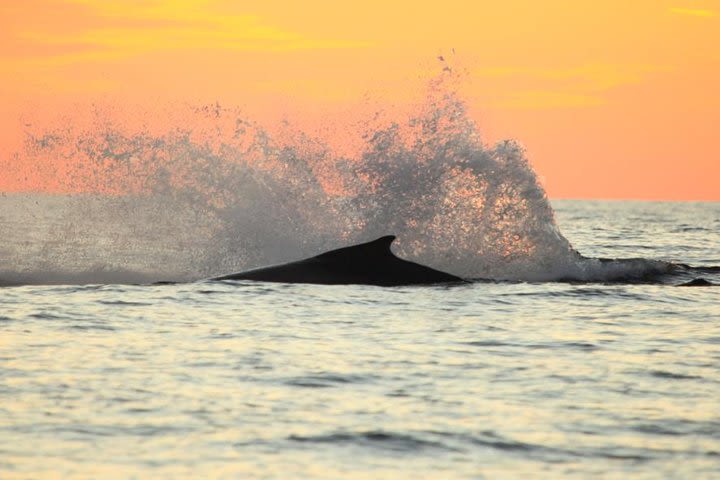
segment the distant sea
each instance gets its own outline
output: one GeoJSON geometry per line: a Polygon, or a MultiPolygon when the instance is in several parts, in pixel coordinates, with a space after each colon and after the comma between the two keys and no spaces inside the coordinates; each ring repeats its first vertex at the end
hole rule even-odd
{"type": "MultiPolygon", "coordinates": [[[[0,289],[0,479],[88,478],[445,479],[512,478],[720,478],[720,287],[676,287],[697,277],[720,284],[713,267],[720,265],[720,203],[553,201],[557,226],[583,256],[702,267],[650,278],[613,278],[590,275],[587,281],[479,281],[468,285],[394,288],[193,281],[151,286],[152,275],[123,274],[123,265],[148,265],[147,257],[137,258],[138,240],[160,230],[156,216],[138,223],[146,229],[98,218],[113,227],[96,237],[73,230],[73,223],[57,223],[52,205],[11,214],[9,205],[29,202],[16,196],[0,199],[0,268],[9,286],[0,289]],[[56,268],[65,258],[97,269],[101,284],[71,273],[63,277],[56,268]],[[97,251],[105,248],[114,264],[97,264],[97,251]],[[43,282],[43,262],[47,263],[47,281],[43,282]],[[92,247],[95,256],[82,254],[92,247]]],[[[151,258],[159,267],[183,254],[183,243],[168,242],[165,250],[159,237],[151,258]]],[[[197,280],[176,261],[173,279],[197,280]]]]}

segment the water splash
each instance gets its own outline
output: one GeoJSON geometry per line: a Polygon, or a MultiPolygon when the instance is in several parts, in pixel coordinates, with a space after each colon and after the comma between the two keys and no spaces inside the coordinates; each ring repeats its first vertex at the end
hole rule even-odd
{"type": "Polygon", "coordinates": [[[484,144],[461,99],[438,80],[431,84],[426,103],[408,118],[369,122],[358,134],[360,148],[349,154],[336,154],[327,142],[285,124],[279,134],[270,132],[236,110],[214,105],[190,109],[181,126],[171,125],[160,132],[150,128],[128,129],[100,114],[83,130],[73,123],[28,136],[24,150],[7,169],[33,165],[33,175],[63,190],[87,193],[42,200],[55,204],[41,208],[43,218],[24,200],[16,199],[4,222],[20,224],[4,243],[2,275],[24,279],[57,277],[91,281],[190,280],[294,259],[388,234],[397,234],[396,254],[464,277],[518,280],[594,279],[626,275],[630,269],[640,275],[671,268],[662,262],[623,266],[582,258],[559,231],[551,207],[520,145],[510,140],[491,146],[484,144]],[[34,223],[21,221],[27,215],[36,215],[34,223]]]}

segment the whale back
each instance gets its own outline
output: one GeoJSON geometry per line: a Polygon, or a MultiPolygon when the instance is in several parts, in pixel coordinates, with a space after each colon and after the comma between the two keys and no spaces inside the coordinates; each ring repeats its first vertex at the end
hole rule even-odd
{"type": "Polygon", "coordinates": [[[462,278],[412,262],[400,259],[391,252],[391,245],[396,238],[394,235],[387,235],[366,243],[335,249],[310,258],[281,265],[260,268],[216,278],[213,280],[250,280],[272,282],[328,284],[364,284],[386,286],[462,282],[462,278]]]}
{"type": "Polygon", "coordinates": [[[366,243],[340,248],[323,253],[313,258],[323,260],[330,261],[342,259],[353,260],[370,260],[387,261],[392,258],[398,259],[391,251],[391,245],[396,238],[394,235],[387,235],[366,243]]]}

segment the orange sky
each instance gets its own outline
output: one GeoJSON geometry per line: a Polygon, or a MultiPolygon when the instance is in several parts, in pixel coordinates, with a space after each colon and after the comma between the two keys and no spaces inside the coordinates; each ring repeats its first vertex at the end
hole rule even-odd
{"type": "MultiPolygon", "coordinates": [[[[61,118],[94,103],[145,106],[181,102],[239,105],[260,117],[293,112],[311,124],[331,112],[347,112],[359,107],[368,92],[376,92],[398,104],[416,102],[427,79],[437,71],[436,55],[452,56],[466,70],[461,89],[488,142],[513,137],[522,143],[552,198],[623,198],[683,200],[720,200],[720,149],[715,135],[720,117],[720,0],[534,0],[409,2],[368,0],[352,3],[322,0],[249,2],[236,0],[26,0],[0,3],[0,162],[19,148],[27,118],[61,118]]],[[[0,171],[0,189],[42,189],[31,177],[24,185],[4,179],[0,171]]]]}

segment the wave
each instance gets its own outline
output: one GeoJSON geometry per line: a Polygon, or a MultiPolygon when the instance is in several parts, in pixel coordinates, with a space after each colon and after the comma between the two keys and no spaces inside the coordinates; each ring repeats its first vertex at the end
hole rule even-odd
{"type": "MultiPolygon", "coordinates": [[[[623,447],[600,444],[592,447],[565,448],[548,444],[531,443],[506,437],[494,431],[485,431],[460,433],[441,431],[409,431],[403,432],[381,431],[342,431],[323,434],[306,436],[302,435],[290,435],[287,440],[300,444],[328,444],[338,447],[350,446],[354,447],[379,449],[388,454],[400,453],[405,454],[424,453],[429,451],[442,452],[466,452],[476,450],[493,450],[501,452],[518,454],[533,458],[549,460],[559,462],[575,461],[585,458],[594,458],[615,461],[645,462],[654,460],[668,454],[667,450],[637,447],[623,447]]],[[[690,452],[684,452],[691,456],[707,456],[702,452],[690,452]]],[[[634,430],[643,431],[635,426],[634,430]]],[[[714,451],[708,455],[713,456],[714,451]]]]}
{"type": "Polygon", "coordinates": [[[422,438],[416,434],[379,431],[367,431],[363,432],[338,432],[311,436],[291,435],[287,439],[293,442],[300,443],[344,445],[348,444],[353,445],[378,448],[384,451],[407,452],[415,452],[429,449],[448,450],[452,451],[457,450],[441,442],[422,438]]]}
{"type": "Polygon", "coordinates": [[[615,259],[601,258],[589,258],[579,255],[569,264],[559,265],[555,268],[546,272],[535,280],[574,283],[610,283],[633,284],[679,284],[685,282],[699,281],[705,278],[712,279],[708,285],[720,280],[720,267],[698,267],[685,264],[644,258],[615,259]]]}
{"type": "Polygon", "coordinates": [[[426,102],[411,116],[370,121],[357,132],[357,148],[341,154],[320,139],[287,124],[275,135],[235,109],[216,106],[190,109],[181,125],[171,125],[161,132],[123,127],[100,113],[88,129],[72,122],[28,134],[25,147],[2,169],[8,176],[31,176],[71,195],[16,194],[2,196],[2,227],[7,233],[0,247],[0,277],[7,283],[80,283],[190,281],[234,271],[293,260],[393,233],[399,238],[393,248],[399,256],[463,277],[515,281],[627,282],[663,281],[666,277],[689,272],[690,267],[647,259],[608,260],[583,257],[560,232],[548,199],[520,144],[507,140],[491,146],[482,142],[478,127],[469,117],[464,104],[439,77],[429,85],[426,102]]]}

